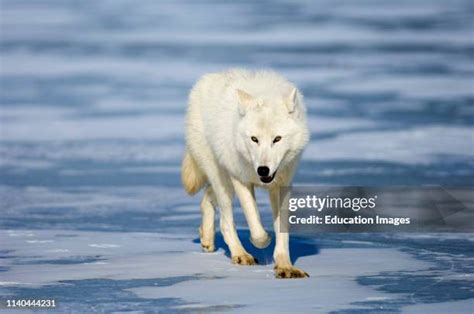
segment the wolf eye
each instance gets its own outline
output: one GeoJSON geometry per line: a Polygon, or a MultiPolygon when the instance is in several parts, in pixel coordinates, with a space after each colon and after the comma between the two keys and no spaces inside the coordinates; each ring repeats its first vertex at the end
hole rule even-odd
{"type": "Polygon", "coordinates": [[[254,136],[252,136],[251,139],[253,142],[258,143],[259,142],[257,138],[254,136]]]}
{"type": "Polygon", "coordinates": [[[282,138],[281,136],[276,136],[273,141],[273,143],[275,143],[279,142],[282,138]]]}

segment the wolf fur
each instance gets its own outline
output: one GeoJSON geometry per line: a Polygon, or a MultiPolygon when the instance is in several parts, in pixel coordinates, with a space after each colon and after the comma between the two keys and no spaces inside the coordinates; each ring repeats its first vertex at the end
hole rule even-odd
{"type": "Polygon", "coordinates": [[[280,199],[280,187],[290,185],[301,154],[309,139],[303,96],[294,85],[280,75],[272,71],[251,71],[240,69],[234,69],[223,72],[206,74],[195,85],[189,94],[189,104],[186,119],[186,149],[182,165],[182,180],[185,190],[192,195],[205,188],[201,203],[202,223],[199,229],[202,247],[206,251],[214,251],[214,222],[215,208],[220,207],[220,229],[231,253],[233,263],[244,265],[256,264],[256,260],[243,247],[238,237],[233,220],[232,200],[235,192],[239,199],[249,226],[252,242],[256,247],[265,248],[270,242],[270,237],[262,226],[254,194],[254,186],[268,189],[273,213],[276,242],[274,256],[276,278],[294,278],[308,276],[305,272],[292,266],[289,251],[289,235],[280,231],[280,207],[284,205],[280,199]]]}

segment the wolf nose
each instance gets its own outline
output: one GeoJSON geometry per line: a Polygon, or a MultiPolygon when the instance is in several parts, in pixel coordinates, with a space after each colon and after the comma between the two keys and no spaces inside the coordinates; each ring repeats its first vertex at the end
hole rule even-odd
{"type": "Polygon", "coordinates": [[[264,166],[260,166],[259,168],[258,166],[257,172],[259,176],[268,176],[270,171],[268,167],[264,166]]]}

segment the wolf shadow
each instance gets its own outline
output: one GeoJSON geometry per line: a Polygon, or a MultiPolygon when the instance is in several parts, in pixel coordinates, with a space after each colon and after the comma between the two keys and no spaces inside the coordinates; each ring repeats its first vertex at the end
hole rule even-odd
{"type": "MultiPolygon", "coordinates": [[[[239,238],[247,252],[257,259],[259,265],[267,265],[273,263],[273,252],[275,244],[275,236],[274,232],[269,232],[269,234],[272,238],[272,240],[268,247],[261,249],[254,247],[250,240],[250,231],[246,229],[238,229],[237,231],[239,238]]],[[[319,254],[319,247],[313,239],[299,236],[290,236],[289,246],[292,264],[294,264],[299,257],[309,256],[319,254]]],[[[220,232],[216,232],[215,237],[215,244],[216,250],[223,249],[226,256],[230,258],[230,251],[227,245],[224,241],[222,234],[220,232]]],[[[200,238],[195,238],[192,243],[200,243],[200,238]]]]}

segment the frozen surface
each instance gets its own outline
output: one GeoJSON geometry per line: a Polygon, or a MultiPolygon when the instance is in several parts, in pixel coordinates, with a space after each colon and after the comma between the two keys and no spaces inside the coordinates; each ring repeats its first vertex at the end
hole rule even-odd
{"type": "MultiPolygon", "coordinates": [[[[393,312],[471,312],[474,305],[474,237],[464,234],[322,234],[312,237],[292,237],[291,248],[296,265],[311,273],[311,279],[296,281],[273,280],[270,249],[254,250],[248,240],[249,235],[240,207],[235,208],[241,240],[263,265],[253,267],[238,267],[231,264],[221,236],[217,236],[217,253],[202,254],[197,238],[199,198],[187,197],[180,186],[179,171],[183,145],[183,120],[188,90],[202,73],[238,66],[276,68],[300,86],[307,101],[312,138],[295,179],[297,183],[351,185],[472,185],[474,181],[474,46],[473,1],[278,1],[272,2],[172,1],[0,1],[0,298],[55,298],[62,312],[144,311],[317,312],[358,313],[385,310],[393,312]]],[[[258,196],[264,224],[270,231],[271,217],[268,200],[259,191],[258,196]]]]}

